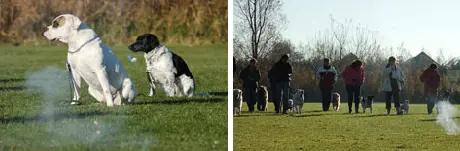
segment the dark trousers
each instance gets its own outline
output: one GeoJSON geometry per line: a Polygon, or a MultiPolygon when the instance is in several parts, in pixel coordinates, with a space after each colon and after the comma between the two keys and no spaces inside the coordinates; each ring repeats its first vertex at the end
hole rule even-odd
{"type": "Polygon", "coordinates": [[[399,90],[395,90],[397,91],[385,92],[386,94],[386,109],[389,110],[391,109],[391,100],[394,100],[394,107],[396,108],[400,108],[400,101],[399,90]]]}
{"type": "Polygon", "coordinates": [[[248,108],[250,112],[254,111],[254,107],[256,103],[257,96],[256,91],[258,89],[254,88],[244,88],[243,95],[244,93],[244,95],[243,99],[247,102],[248,108]]]}
{"type": "MultiPolygon", "coordinates": [[[[430,115],[433,111],[433,109],[437,101],[437,94],[431,94],[427,96],[428,103],[427,104],[427,111],[430,115]]],[[[439,112],[439,110],[436,111],[439,112]]]]}
{"type": "Polygon", "coordinates": [[[278,114],[279,113],[282,106],[283,110],[283,113],[286,113],[288,109],[289,90],[289,82],[277,82],[276,85],[274,99],[276,103],[275,104],[275,110],[278,114]],[[279,105],[276,105],[277,104],[279,105]]]}
{"type": "Polygon", "coordinates": [[[359,109],[359,105],[360,99],[359,101],[361,94],[361,86],[350,85],[346,85],[346,88],[348,96],[348,104],[349,112],[353,111],[352,110],[352,109],[353,99],[354,101],[356,110],[359,109]]]}
{"type": "Polygon", "coordinates": [[[275,99],[276,93],[276,83],[274,82],[270,82],[270,90],[269,95],[270,99],[273,103],[275,108],[276,113],[279,113],[280,109],[280,104],[279,99],[275,99]]]}
{"type": "Polygon", "coordinates": [[[322,103],[323,111],[328,111],[331,103],[332,95],[333,88],[319,88],[321,89],[322,97],[322,103]]]}

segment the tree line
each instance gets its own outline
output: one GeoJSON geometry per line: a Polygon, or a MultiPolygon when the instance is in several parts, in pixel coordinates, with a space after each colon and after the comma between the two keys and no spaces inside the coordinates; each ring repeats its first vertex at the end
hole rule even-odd
{"type": "MultiPolygon", "coordinates": [[[[290,54],[290,62],[293,68],[293,76],[292,87],[295,88],[305,89],[306,101],[313,101],[317,102],[321,98],[315,73],[322,64],[322,59],[327,58],[331,59],[331,64],[340,72],[355,59],[360,59],[363,63],[365,70],[365,81],[362,94],[376,96],[376,101],[384,101],[383,85],[383,68],[388,62],[388,58],[392,56],[396,57],[398,64],[404,71],[406,81],[401,94],[402,100],[407,99],[415,103],[426,103],[425,98],[423,96],[423,85],[418,78],[421,74],[432,62],[427,61],[419,63],[415,65],[405,62],[413,57],[408,49],[404,47],[403,41],[398,47],[386,46],[382,44],[382,38],[378,32],[364,27],[359,24],[355,23],[350,19],[343,21],[337,21],[331,14],[330,19],[330,27],[316,33],[303,33],[306,34],[314,34],[314,38],[310,40],[307,44],[294,44],[288,40],[283,39],[280,32],[286,22],[281,12],[282,2],[270,0],[235,0],[234,4],[236,16],[234,23],[235,32],[233,42],[234,52],[234,56],[236,60],[236,69],[234,72],[234,88],[241,88],[242,81],[238,78],[239,72],[246,66],[250,58],[257,58],[258,62],[258,67],[261,73],[262,78],[260,84],[268,86],[268,78],[267,73],[274,64],[278,61],[282,54],[290,54]],[[270,13],[257,10],[270,10],[270,13]],[[346,58],[352,54],[357,57],[346,58]],[[269,18],[272,20],[264,20],[264,18],[269,18]]],[[[440,48],[438,56],[435,60],[441,68],[442,80],[440,91],[450,91],[452,95],[450,100],[458,100],[460,89],[457,80],[449,81],[447,75],[448,70],[460,70],[460,63],[459,58],[445,58],[440,48]]],[[[344,83],[340,77],[336,84],[335,91],[340,93],[345,97],[346,92],[344,83]]]]}
{"type": "Polygon", "coordinates": [[[91,27],[109,44],[125,44],[131,42],[139,35],[145,33],[151,33],[157,35],[163,42],[168,43],[193,45],[200,44],[227,43],[227,33],[228,15],[227,13],[228,5],[226,1],[213,0],[138,0],[134,1],[128,0],[68,0],[64,1],[60,0],[0,0],[0,43],[31,44],[41,44],[48,43],[42,36],[43,29],[51,24],[52,19],[61,14],[68,13],[76,15],[91,27]]]}

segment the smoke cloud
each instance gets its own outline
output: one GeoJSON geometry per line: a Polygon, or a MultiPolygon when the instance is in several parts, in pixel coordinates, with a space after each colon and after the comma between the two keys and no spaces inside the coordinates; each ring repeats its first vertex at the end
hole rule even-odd
{"type": "Polygon", "coordinates": [[[451,135],[455,135],[459,133],[460,131],[460,129],[456,122],[454,120],[455,117],[458,113],[458,111],[456,107],[451,104],[447,101],[439,101],[436,105],[439,111],[439,113],[436,119],[436,123],[443,127],[447,133],[447,134],[451,135]]]}

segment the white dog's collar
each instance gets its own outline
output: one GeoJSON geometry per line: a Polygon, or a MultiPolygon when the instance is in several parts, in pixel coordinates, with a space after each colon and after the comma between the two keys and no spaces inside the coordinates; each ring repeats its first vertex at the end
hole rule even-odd
{"type": "Polygon", "coordinates": [[[95,36],[95,37],[91,39],[83,44],[77,49],[74,51],[68,51],[68,53],[72,54],[78,52],[87,44],[99,38],[97,37],[99,36],[95,36]]]}

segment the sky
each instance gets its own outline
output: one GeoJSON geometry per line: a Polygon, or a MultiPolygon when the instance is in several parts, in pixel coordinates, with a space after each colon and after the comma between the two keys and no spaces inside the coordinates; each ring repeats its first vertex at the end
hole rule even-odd
{"type": "Polygon", "coordinates": [[[304,44],[312,42],[316,34],[320,31],[324,31],[331,28],[330,14],[338,22],[343,22],[347,19],[351,19],[354,25],[358,24],[370,30],[378,32],[382,40],[381,44],[384,46],[392,46],[395,48],[404,42],[404,47],[410,50],[411,55],[414,56],[421,52],[422,48],[435,60],[440,48],[443,48],[446,59],[460,56],[460,1],[450,0],[350,0],[285,0],[283,6],[283,11],[288,21],[282,34],[284,38],[291,40],[297,44],[301,43],[304,44]]]}

